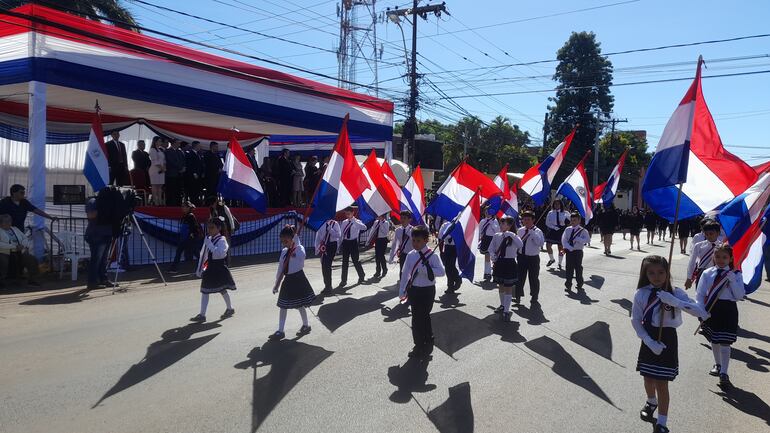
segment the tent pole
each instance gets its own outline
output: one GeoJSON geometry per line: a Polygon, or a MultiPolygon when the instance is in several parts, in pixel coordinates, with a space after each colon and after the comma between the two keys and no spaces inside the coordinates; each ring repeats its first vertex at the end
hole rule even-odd
{"type": "MultiPolygon", "coordinates": [[[[46,171],[45,167],[46,161],[46,84],[38,81],[30,81],[28,86],[29,92],[28,134],[29,150],[29,166],[28,177],[29,201],[41,210],[45,210],[46,188],[46,171]]],[[[43,256],[45,247],[41,230],[45,225],[43,217],[38,215],[34,215],[32,226],[33,230],[34,254],[39,259],[43,256]]]]}

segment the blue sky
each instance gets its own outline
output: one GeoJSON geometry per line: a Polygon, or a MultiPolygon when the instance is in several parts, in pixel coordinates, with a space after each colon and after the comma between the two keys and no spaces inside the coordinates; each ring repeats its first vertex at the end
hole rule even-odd
{"type": "MultiPolygon", "coordinates": [[[[770,2],[762,0],[726,2],[722,1],[600,0],[578,1],[447,0],[447,8],[452,15],[419,20],[418,69],[433,83],[420,86],[426,108],[419,113],[421,119],[435,118],[445,122],[457,120],[461,115],[438,93],[459,98],[454,100],[465,110],[487,120],[499,114],[509,118],[539,141],[549,96],[555,63],[502,67],[509,64],[553,59],[572,31],[595,31],[604,53],[676,44],[769,33],[770,2]],[[502,96],[479,96],[486,93],[532,92],[502,96]]],[[[288,42],[187,17],[130,1],[124,1],[144,26],[327,75],[337,77],[336,47],[340,37],[335,0],[147,0],[148,2],[295,42],[288,42]]],[[[614,83],[693,77],[697,55],[703,55],[707,65],[704,76],[770,70],[770,37],[740,41],[609,56],[615,68],[614,83]]],[[[726,147],[753,165],[770,159],[770,144],[766,128],[770,121],[770,73],[703,80],[704,93],[726,147]]],[[[690,84],[686,81],[613,87],[616,117],[629,119],[620,129],[647,129],[651,148],[655,146],[667,120],[690,84]]],[[[406,97],[409,85],[400,76],[405,73],[404,46],[400,29],[389,21],[377,25],[378,46],[382,45],[383,55],[378,69],[382,97],[393,99],[406,97]]],[[[354,82],[372,85],[374,77],[371,64],[359,58],[354,82]]],[[[407,4],[407,0],[376,1],[375,11],[407,4]]],[[[333,84],[334,80],[286,69],[298,75],[333,84]]],[[[410,47],[411,25],[405,22],[403,27],[410,47]]],[[[373,48],[369,42],[361,48],[367,55],[373,48]]],[[[367,17],[359,16],[361,26],[366,25],[367,17]]],[[[256,64],[260,61],[239,58],[256,64]]]]}

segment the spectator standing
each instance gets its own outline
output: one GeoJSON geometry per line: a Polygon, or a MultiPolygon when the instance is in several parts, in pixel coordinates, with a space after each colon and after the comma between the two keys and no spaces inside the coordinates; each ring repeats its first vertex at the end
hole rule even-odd
{"type": "Polygon", "coordinates": [[[163,192],[163,185],[165,185],[165,172],[166,166],[165,153],[163,145],[163,141],[160,137],[156,136],[152,140],[149,155],[151,165],[149,170],[152,198],[152,204],[156,206],[163,206],[165,203],[165,198],[163,192]]]}
{"type": "Polygon", "coordinates": [[[180,147],[181,142],[177,139],[172,139],[170,148],[166,151],[166,204],[170,206],[181,206],[183,176],[185,171],[185,156],[180,147]]]}
{"type": "Polygon", "coordinates": [[[278,181],[279,197],[279,207],[285,207],[289,206],[291,202],[291,198],[293,182],[293,165],[289,158],[289,149],[284,149],[277,160],[274,175],[278,181]]]}
{"type": "Polygon", "coordinates": [[[127,161],[127,154],[125,144],[119,140],[120,134],[118,131],[113,131],[111,134],[112,139],[106,143],[109,171],[109,183],[118,185],[119,186],[130,185],[127,161]]]}
{"type": "Polygon", "coordinates": [[[318,156],[312,156],[306,164],[304,169],[305,173],[304,183],[305,197],[305,202],[310,203],[316,187],[319,175],[318,160],[318,156]]]}
{"type": "Polygon", "coordinates": [[[301,207],[303,203],[304,187],[303,183],[304,175],[304,171],[300,159],[300,155],[295,155],[292,162],[292,204],[297,207],[301,207]]]}
{"type": "Polygon", "coordinates": [[[25,188],[21,185],[15,184],[10,187],[10,196],[3,198],[0,202],[0,214],[6,214],[10,216],[12,221],[11,224],[23,233],[24,231],[24,225],[28,212],[32,212],[36,214],[55,221],[57,218],[48,214],[36,207],[25,198],[25,188]]]}
{"type": "Polygon", "coordinates": [[[196,205],[200,205],[202,192],[202,183],[204,176],[205,169],[203,157],[200,151],[200,141],[193,141],[187,150],[185,157],[186,170],[185,173],[185,184],[188,200],[196,205]]]}
{"type": "Polygon", "coordinates": [[[209,152],[206,153],[204,159],[205,174],[204,179],[204,185],[206,190],[205,194],[206,198],[215,197],[217,193],[217,188],[220,174],[223,168],[223,162],[219,154],[218,143],[212,141],[210,144],[209,152]]]}
{"type": "MultiPolygon", "coordinates": [[[[134,169],[144,177],[138,181],[143,181],[144,186],[149,184],[149,169],[152,164],[148,153],[146,150],[146,144],[144,140],[139,140],[137,143],[137,149],[132,152],[132,160],[134,165],[134,169]]],[[[138,184],[137,179],[134,179],[136,185],[138,184]]]]}
{"type": "Polygon", "coordinates": [[[86,204],[86,212],[88,219],[88,223],[84,234],[84,238],[90,249],[90,258],[88,266],[88,280],[87,289],[91,290],[97,288],[101,285],[108,285],[107,270],[107,256],[109,247],[112,240],[113,230],[112,224],[104,214],[100,217],[95,198],[90,198],[86,204]]]}

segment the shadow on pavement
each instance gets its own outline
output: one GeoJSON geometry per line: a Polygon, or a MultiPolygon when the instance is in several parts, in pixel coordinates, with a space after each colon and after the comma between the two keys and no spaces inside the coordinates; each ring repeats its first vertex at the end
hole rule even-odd
{"type": "Polygon", "coordinates": [[[285,340],[277,342],[267,342],[261,347],[254,347],[247,356],[248,359],[235,365],[237,369],[253,369],[252,404],[252,416],[251,431],[255,432],[278,404],[302,379],[325,360],[334,353],[317,346],[310,345],[293,340],[285,340]],[[257,376],[265,370],[264,375],[257,376]]]}
{"type": "Polygon", "coordinates": [[[196,338],[191,338],[194,334],[211,330],[220,327],[219,321],[199,324],[193,323],[180,327],[167,330],[161,336],[161,340],[153,342],[148,346],[145,357],[139,362],[130,367],[112,388],[107,391],[92,408],[97,407],[102,401],[139,383],[151,377],[169,367],[192,353],[216,337],[219,333],[204,336],[196,338]]]}
{"type": "MultiPolygon", "coordinates": [[[[731,349],[731,359],[745,363],[747,368],[753,371],[764,373],[766,373],[770,371],[766,366],[770,366],[770,361],[762,358],[759,358],[749,353],[733,347],[731,349]]],[[[701,343],[702,346],[710,350],[711,346],[706,343],[701,343]]]]}
{"type": "Polygon", "coordinates": [[[542,308],[540,304],[536,302],[531,304],[529,308],[523,305],[519,305],[512,309],[511,311],[522,318],[527,320],[527,323],[531,325],[539,325],[544,323],[548,323],[549,321],[545,316],[543,312],[542,308]]]}
{"type": "Polygon", "coordinates": [[[383,307],[382,303],[395,297],[394,292],[389,290],[380,290],[374,294],[363,298],[345,298],[333,303],[325,304],[321,305],[318,309],[317,314],[319,321],[332,333],[357,317],[365,314],[379,310],[383,307]]]}
{"type": "Polygon", "coordinates": [[[631,317],[631,313],[633,305],[632,301],[629,300],[624,298],[619,298],[621,299],[615,299],[611,300],[611,302],[618,305],[622,308],[628,312],[628,317],[631,317]]]}
{"type": "Polygon", "coordinates": [[[435,384],[427,384],[429,374],[427,370],[429,363],[428,359],[410,358],[401,366],[392,366],[388,368],[387,375],[390,383],[397,388],[388,398],[393,402],[403,404],[409,402],[412,397],[412,393],[422,393],[431,391],[437,388],[435,384]]]}
{"type": "Polygon", "coordinates": [[[570,336],[570,340],[600,356],[612,361],[612,355],[613,347],[609,324],[601,321],[598,321],[593,324],[585,328],[575,332],[570,336]]]}
{"type": "Polygon", "coordinates": [[[451,357],[457,352],[463,348],[492,334],[489,326],[483,321],[474,316],[459,310],[453,309],[447,309],[431,315],[432,326],[434,335],[434,345],[442,351],[451,357]]]}
{"type": "Polygon", "coordinates": [[[565,294],[567,298],[579,301],[583,305],[590,305],[594,303],[598,303],[600,301],[592,299],[588,296],[584,290],[575,291],[571,290],[571,291],[565,294]]]}
{"type": "Polygon", "coordinates": [[[522,343],[528,341],[519,333],[520,323],[516,321],[506,322],[502,321],[499,314],[494,314],[494,313],[481,320],[487,325],[490,332],[501,337],[501,341],[512,343],[522,343]]]}
{"type": "Polygon", "coordinates": [[[766,343],[770,343],[770,337],[753,332],[739,327],[737,335],[742,338],[747,338],[754,339],[762,341],[766,343]]]}
{"type": "Polygon", "coordinates": [[[768,303],[747,297],[746,300],[748,300],[750,303],[759,305],[761,306],[770,307],[770,303],[768,303]]]}
{"type": "Polygon", "coordinates": [[[583,283],[586,285],[592,287],[599,290],[601,289],[605,281],[605,278],[601,276],[593,274],[589,277],[590,278],[583,283]]]}
{"type": "Polygon", "coordinates": [[[770,352],[764,350],[753,346],[749,346],[748,348],[753,351],[758,355],[770,360],[770,352]]]}
{"type": "Polygon", "coordinates": [[[438,429],[440,433],[472,433],[474,430],[474,417],[471,399],[471,391],[469,382],[465,382],[449,388],[449,396],[447,400],[438,406],[428,412],[428,417],[438,429]]]}
{"type": "Polygon", "coordinates": [[[534,352],[550,360],[554,363],[552,367],[552,371],[564,379],[586,390],[614,407],[615,405],[593,379],[588,375],[571,355],[560,345],[555,341],[547,336],[543,336],[525,343],[525,346],[534,352]]]}
{"type": "Polygon", "coordinates": [[[737,387],[733,386],[733,388],[726,392],[721,391],[719,392],[710,391],[719,396],[727,403],[744,413],[758,418],[762,420],[768,425],[770,425],[770,406],[755,394],[737,387]]]}
{"type": "Polygon", "coordinates": [[[68,304],[80,302],[90,299],[88,293],[91,291],[87,289],[83,289],[67,293],[52,295],[21,302],[18,305],[47,305],[68,304]]]}
{"type": "Polygon", "coordinates": [[[459,301],[459,293],[455,292],[456,293],[445,293],[439,297],[439,307],[443,309],[448,309],[462,307],[466,305],[466,304],[459,301]]]}
{"type": "Polygon", "coordinates": [[[380,310],[383,317],[384,317],[383,321],[387,323],[406,318],[410,316],[410,310],[408,305],[399,302],[396,306],[392,307],[387,306],[383,305],[380,310]]]}

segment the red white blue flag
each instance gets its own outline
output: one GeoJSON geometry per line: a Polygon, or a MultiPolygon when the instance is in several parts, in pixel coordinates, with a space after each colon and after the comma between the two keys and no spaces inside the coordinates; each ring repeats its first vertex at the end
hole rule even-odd
{"type": "Polygon", "coordinates": [[[362,171],[366,179],[369,186],[356,201],[359,210],[358,215],[362,222],[367,224],[375,219],[380,215],[387,214],[394,210],[399,208],[399,204],[398,199],[390,184],[385,178],[382,168],[378,161],[375,150],[373,149],[362,165],[362,171]]]}
{"type": "Polygon", "coordinates": [[[97,109],[92,121],[92,126],[89,134],[89,138],[85,161],[83,171],[84,175],[91,185],[94,192],[97,192],[109,184],[109,168],[107,156],[107,152],[100,117],[97,109]]]}
{"type": "Polygon", "coordinates": [[[437,191],[436,196],[431,202],[426,210],[426,213],[439,216],[446,220],[454,220],[465,207],[471,197],[477,194],[481,200],[487,200],[492,197],[502,195],[500,188],[488,177],[471,166],[463,160],[437,191]]]}
{"type": "Polygon", "coordinates": [[[576,131],[574,128],[548,157],[543,161],[527,170],[520,182],[520,190],[531,196],[535,204],[539,206],[543,204],[545,200],[550,198],[551,185],[556,174],[565,158],[576,131]]]}
{"type": "Polygon", "coordinates": [[[334,216],[340,211],[353,204],[369,186],[368,182],[356,160],[350,144],[347,125],[349,116],[345,115],[339,136],[330,157],[329,164],[325,170],[312,203],[313,209],[309,217],[307,224],[317,231],[320,226],[334,216]]]}
{"type": "Polygon", "coordinates": [[[480,191],[478,189],[469,199],[466,206],[461,211],[454,221],[452,229],[449,232],[455,244],[457,253],[457,264],[462,277],[467,279],[472,282],[474,279],[475,261],[478,250],[478,228],[481,217],[480,205],[481,197],[480,191]]]}
{"type": "Polygon", "coordinates": [[[419,164],[415,169],[407,182],[402,189],[402,193],[400,197],[400,209],[412,212],[413,220],[416,225],[424,225],[423,216],[425,212],[425,200],[424,183],[419,164]]]}
{"type": "Polygon", "coordinates": [[[701,84],[701,69],[703,61],[699,59],[694,81],[667,124],[646,173],[642,187],[643,198],[657,214],[671,221],[675,220],[678,186],[682,183],[682,194],[678,215],[680,220],[709,212],[743,192],[757,180],[757,173],[743,161],[725,150],[703,95],[701,84]]]}
{"type": "Polygon", "coordinates": [[[611,205],[616,195],[625,161],[629,149],[626,149],[621,156],[618,162],[611,173],[607,181],[595,187],[594,192],[594,203],[601,204],[605,206],[611,205]]]}
{"type": "Polygon", "coordinates": [[[265,212],[267,205],[267,200],[263,188],[244,151],[237,139],[233,136],[229,142],[224,164],[222,175],[220,177],[217,192],[225,198],[237,200],[242,200],[254,209],[260,212],[265,212]]]}
{"type": "Polygon", "coordinates": [[[593,216],[592,209],[591,190],[588,181],[584,166],[585,160],[590,153],[590,150],[581,160],[573,171],[558,188],[557,193],[562,195],[572,202],[587,224],[593,216]]]}

